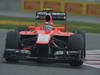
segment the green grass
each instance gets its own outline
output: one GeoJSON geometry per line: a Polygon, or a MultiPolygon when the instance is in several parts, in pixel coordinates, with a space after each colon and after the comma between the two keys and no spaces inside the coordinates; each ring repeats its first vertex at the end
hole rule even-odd
{"type": "MultiPolygon", "coordinates": [[[[18,25],[10,24],[12,25],[6,24],[0,24],[0,29],[16,29],[18,27],[22,26],[22,25],[18,25]]],[[[24,26],[25,25],[23,25],[23,26],[24,26]]]]}
{"type": "Polygon", "coordinates": [[[93,23],[95,24],[91,23],[80,22],[76,22],[72,21],[74,22],[68,22],[69,25],[76,27],[79,29],[83,30],[87,32],[96,33],[100,33],[100,24],[97,24],[93,23]]]}
{"type": "MultiPolygon", "coordinates": [[[[66,23],[68,26],[68,30],[74,30],[79,29],[83,30],[87,32],[96,33],[100,33],[100,24],[96,24],[94,23],[95,24],[91,23],[79,22],[71,21],[67,21],[66,23]]],[[[15,17],[17,18],[13,17],[5,17],[1,16],[0,19],[1,20],[7,20],[20,21],[32,22],[35,20],[32,18],[19,18],[15,17]]],[[[15,25],[3,24],[1,25],[0,23],[0,29],[14,29],[20,26],[22,25],[15,25]]],[[[55,21],[54,24],[56,24],[58,26],[64,26],[65,22],[63,21],[55,21]]],[[[41,23],[43,23],[43,21],[38,21],[41,23]]],[[[38,24],[37,26],[39,26],[38,24]]]]}
{"type": "Polygon", "coordinates": [[[6,20],[19,21],[26,21],[31,22],[35,20],[32,18],[26,18],[20,17],[22,18],[16,17],[10,17],[0,16],[0,20],[6,20]]]}

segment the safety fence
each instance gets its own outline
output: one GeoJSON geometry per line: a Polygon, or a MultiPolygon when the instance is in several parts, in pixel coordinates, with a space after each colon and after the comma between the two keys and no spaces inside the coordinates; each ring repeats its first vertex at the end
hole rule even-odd
{"type": "Polygon", "coordinates": [[[51,8],[55,10],[56,11],[62,11],[73,14],[85,15],[94,16],[100,16],[100,2],[96,3],[98,2],[78,2],[80,1],[76,2],[71,1],[59,0],[22,0],[22,6],[23,10],[29,11],[33,11],[42,10],[45,8],[51,8]]]}

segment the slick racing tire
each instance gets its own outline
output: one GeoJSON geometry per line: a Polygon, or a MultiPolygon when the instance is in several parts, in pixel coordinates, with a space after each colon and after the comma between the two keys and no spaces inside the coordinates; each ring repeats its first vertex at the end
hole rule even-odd
{"type": "Polygon", "coordinates": [[[19,41],[20,37],[18,33],[19,32],[14,31],[10,31],[7,33],[6,42],[5,48],[4,57],[7,62],[17,62],[19,60],[12,57],[9,56],[12,56],[12,53],[10,53],[9,54],[8,49],[10,49],[14,50],[19,48],[19,41]]]}
{"type": "Polygon", "coordinates": [[[78,30],[76,30],[72,32],[82,35],[83,39],[83,44],[84,46],[82,50],[83,50],[82,54],[82,58],[85,58],[86,56],[86,36],[84,31],[78,30]]]}
{"type": "Polygon", "coordinates": [[[6,47],[4,48],[9,49],[18,49],[19,47],[20,36],[19,35],[16,31],[10,31],[7,33],[6,42],[6,47]]]}
{"type": "Polygon", "coordinates": [[[18,59],[6,58],[5,59],[8,63],[12,62],[17,63],[19,60],[18,59]]]}
{"type": "Polygon", "coordinates": [[[28,31],[28,27],[24,26],[20,27],[19,27],[15,30],[19,32],[22,31],[28,31]]]}
{"type": "Polygon", "coordinates": [[[75,60],[70,62],[70,66],[81,66],[83,63],[83,61],[79,60],[75,60]]]}
{"type": "Polygon", "coordinates": [[[69,37],[69,39],[68,46],[69,44],[68,48],[69,46],[69,51],[77,51],[78,53],[73,54],[72,58],[73,57],[74,58],[69,64],[72,66],[80,66],[84,63],[83,62],[82,58],[83,60],[82,56],[84,56],[80,53],[84,51],[82,51],[83,47],[83,37],[80,35],[73,35],[69,37]]]}

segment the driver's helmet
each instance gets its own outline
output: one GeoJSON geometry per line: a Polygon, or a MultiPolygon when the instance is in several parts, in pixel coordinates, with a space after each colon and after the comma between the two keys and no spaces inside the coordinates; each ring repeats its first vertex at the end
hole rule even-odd
{"type": "Polygon", "coordinates": [[[45,17],[45,24],[49,24],[53,25],[53,17],[49,14],[48,13],[45,17]]]}
{"type": "Polygon", "coordinates": [[[48,15],[50,14],[46,15],[45,20],[46,22],[50,22],[50,15],[48,15]]]}
{"type": "Polygon", "coordinates": [[[44,29],[47,30],[52,30],[53,29],[52,20],[51,14],[50,16],[49,14],[45,16],[45,22],[44,29]]]}

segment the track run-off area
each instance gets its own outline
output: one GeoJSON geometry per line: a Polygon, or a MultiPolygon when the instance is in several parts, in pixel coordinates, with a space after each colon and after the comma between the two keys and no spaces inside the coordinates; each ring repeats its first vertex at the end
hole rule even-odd
{"type": "Polygon", "coordinates": [[[84,63],[81,67],[70,67],[69,65],[65,64],[56,64],[58,63],[50,64],[44,64],[33,62],[24,61],[20,61],[20,62],[16,64],[14,63],[5,63],[5,61],[2,57],[4,50],[5,44],[6,34],[8,31],[12,31],[10,30],[4,29],[0,29],[0,75],[9,75],[7,74],[12,75],[90,75],[88,74],[95,75],[100,75],[100,34],[87,33],[86,36],[86,59],[84,63]]]}
{"type": "Polygon", "coordinates": [[[100,50],[90,50],[86,51],[86,58],[84,64],[85,65],[97,68],[100,68],[100,50]]]}

